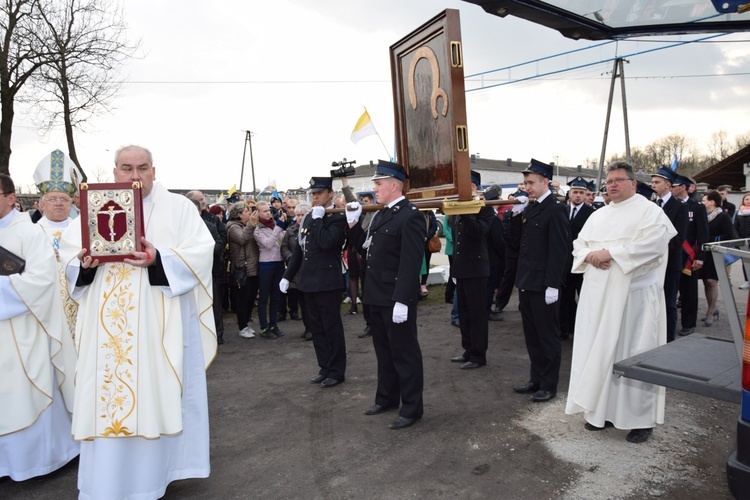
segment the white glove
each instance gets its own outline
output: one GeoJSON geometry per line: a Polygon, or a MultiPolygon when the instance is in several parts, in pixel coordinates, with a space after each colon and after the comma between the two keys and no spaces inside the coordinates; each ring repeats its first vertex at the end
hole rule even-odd
{"type": "Polygon", "coordinates": [[[362,205],[358,202],[354,201],[347,204],[346,207],[346,216],[348,224],[355,224],[359,219],[362,213],[362,205]]]}
{"type": "Polygon", "coordinates": [[[317,219],[322,218],[325,213],[325,208],[320,206],[313,206],[311,210],[312,217],[313,219],[317,219]]]}
{"type": "Polygon", "coordinates": [[[557,301],[559,297],[559,290],[555,288],[547,287],[545,293],[545,301],[547,305],[554,304],[552,303],[558,302],[557,301]]]}
{"type": "Polygon", "coordinates": [[[402,323],[406,321],[408,316],[408,306],[399,302],[396,302],[394,306],[392,318],[393,323],[402,323]]]}
{"type": "Polygon", "coordinates": [[[512,205],[512,212],[515,214],[521,213],[526,207],[528,204],[528,197],[524,196],[519,196],[514,199],[520,203],[512,205]]]}
{"type": "Polygon", "coordinates": [[[279,282],[279,288],[282,293],[287,293],[289,286],[289,280],[288,280],[284,278],[279,282]]]}
{"type": "Polygon", "coordinates": [[[458,284],[457,283],[456,278],[454,277],[452,278],[451,278],[454,285],[458,284]]]}

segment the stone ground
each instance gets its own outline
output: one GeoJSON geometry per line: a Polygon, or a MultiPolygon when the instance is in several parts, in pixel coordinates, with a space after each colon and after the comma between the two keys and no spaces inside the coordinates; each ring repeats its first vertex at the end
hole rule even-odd
{"type": "MultiPolygon", "coordinates": [[[[429,299],[419,304],[418,321],[425,368],[425,417],[411,428],[395,432],[387,427],[396,412],[369,417],[362,413],[373,401],[376,382],[375,357],[370,339],[357,339],[365,324],[361,316],[344,315],[348,354],[347,381],[327,391],[307,382],[317,371],[312,344],[301,339],[302,322],[287,321],[279,325],[287,335],[279,340],[240,339],[233,314],[226,314],[226,341],[208,372],[212,472],[209,479],[178,481],[168,488],[166,498],[312,498],[317,499],[374,498],[643,499],[731,499],[726,483],[725,459],[735,445],[735,426],[740,406],[667,389],[666,424],[657,428],[648,443],[636,445],[624,441],[626,432],[612,429],[597,433],[584,431],[582,417],[564,415],[572,342],[564,341],[562,378],[557,399],[545,404],[532,404],[527,396],[515,394],[510,387],[528,380],[528,362],[515,295],[502,322],[490,322],[490,346],[486,368],[464,372],[448,359],[460,353],[459,331],[449,324],[449,306],[443,302],[443,286],[432,286],[429,299]]],[[[55,473],[21,483],[0,479],[0,499],[76,499],[77,460],[55,473]]],[[[725,319],[709,329],[713,335],[730,336],[725,319]]]]}

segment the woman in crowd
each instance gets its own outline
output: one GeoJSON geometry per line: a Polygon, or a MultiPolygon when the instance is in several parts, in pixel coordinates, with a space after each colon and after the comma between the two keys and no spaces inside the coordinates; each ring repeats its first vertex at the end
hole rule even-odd
{"type": "MultiPolygon", "coordinates": [[[[302,319],[305,329],[301,337],[307,340],[312,340],[312,335],[307,328],[308,324],[308,320],[305,309],[303,295],[298,289],[298,283],[300,274],[299,272],[291,279],[287,294],[291,320],[297,320],[302,319]],[[301,312],[301,319],[297,312],[298,307],[301,312]]],[[[298,243],[299,229],[305,216],[309,211],[310,207],[305,204],[300,204],[295,209],[295,222],[287,228],[282,240],[281,247],[281,255],[287,265],[298,243]]]]}
{"type": "MultiPolygon", "coordinates": [[[[750,238],[750,193],[743,193],[741,206],[736,210],[734,225],[739,238],[750,238]]],[[[743,265],[743,272],[745,280],[739,287],[742,290],[750,288],[750,284],[743,265]]]]}
{"type": "Polygon", "coordinates": [[[256,205],[259,217],[254,235],[260,251],[258,269],[259,282],[258,315],[261,328],[260,337],[268,339],[273,339],[283,336],[276,323],[279,309],[280,295],[279,283],[283,277],[285,269],[280,250],[283,230],[275,223],[269,203],[260,200],[256,205]]]}
{"type": "MultiPolygon", "coordinates": [[[[734,239],[734,228],[730,218],[720,207],[722,200],[721,196],[717,190],[711,190],[703,196],[702,202],[706,208],[708,220],[709,232],[709,241],[722,241],[734,239]]],[[[717,308],[718,290],[718,276],[713,259],[710,255],[704,262],[700,275],[703,280],[706,298],[708,303],[708,307],[706,316],[703,320],[706,326],[711,326],[715,320],[719,319],[719,312],[717,308]]]]}
{"type": "MultiPolygon", "coordinates": [[[[227,245],[222,255],[222,271],[218,276],[218,284],[221,291],[221,295],[218,299],[215,296],[214,300],[220,300],[222,305],[222,311],[229,311],[229,267],[227,263],[228,255],[228,239],[227,241],[227,245]]],[[[209,212],[219,218],[222,223],[226,224],[228,221],[225,208],[222,205],[216,204],[209,207],[209,212]]]]}
{"type": "Polygon", "coordinates": [[[18,211],[20,212],[24,212],[24,209],[20,201],[16,201],[14,204],[14,208],[18,211]]]}
{"type": "Polygon", "coordinates": [[[229,211],[229,221],[226,226],[229,240],[229,261],[232,269],[244,266],[246,270],[246,277],[243,283],[237,283],[233,276],[230,277],[230,295],[232,308],[237,316],[239,335],[244,338],[254,338],[254,331],[248,324],[250,320],[254,303],[258,290],[258,268],[259,250],[254,235],[259,217],[257,211],[251,212],[243,201],[232,204],[229,211]]]}

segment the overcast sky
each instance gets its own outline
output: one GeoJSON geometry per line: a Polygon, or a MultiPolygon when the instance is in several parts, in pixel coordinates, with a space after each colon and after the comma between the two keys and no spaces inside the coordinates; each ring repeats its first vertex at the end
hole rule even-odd
{"type": "MultiPolygon", "coordinates": [[[[114,150],[130,142],[151,148],[158,177],[168,188],[227,189],[240,181],[245,131],[251,129],[256,186],[260,189],[274,180],[279,190],[304,186],[312,175],[326,175],[332,162],[347,158],[361,164],[393,154],[393,109],[388,47],[447,7],[460,10],[465,72],[467,76],[601,43],[569,40],[557,32],[517,18],[491,16],[475,5],[456,0],[314,0],[185,0],[181,1],[123,0],[131,39],[141,39],[141,57],[128,63],[123,72],[124,86],[110,113],[97,119],[76,136],[79,157],[92,182],[99,172],[111,173],[114,150]],[[385,145],[374,135],[353,144],[349,134],[366,106],[385,145]]],[[[587,68],[545,78],[466,93],[470,152],[484,158],[526,161],[531,158],[573,166],[600,155],[613,56],[633,54],[697,36],[685,36],[616,43],[484,77],[485,85],[605,60],[587,68]]],[[[723,129],[731,136],[750,132],[750,42],[750,33],[719,37],[720,43],[693,44],[630,57],[625,69],[631,146],[642,146],[670,134],[685,134],[705,146],[713,132],[723,129]]],[[[31,117],[19,106],[14,124],[10,173],[19,186],[33,185],[32,173],[39,160],[54,149],[67,150],[61,129],[40,138],[31,117]]],[[[625,152],[618,85],[607,150],[608,154],[625,152]]],[[[242,186],[245,191],[253,189],[248,152],[242,186]]],[[[479,87],[479,77],[467,81],[467,90],[479,87]]]]}

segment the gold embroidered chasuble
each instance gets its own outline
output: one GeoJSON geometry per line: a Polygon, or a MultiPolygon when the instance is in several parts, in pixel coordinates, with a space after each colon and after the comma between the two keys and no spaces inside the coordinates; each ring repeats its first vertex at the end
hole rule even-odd
{"type": "Polygon", "coordinates": [[[78,304],[70,296],[68,288],[68,282],[65,273],[65,269],[62,263],[59,255],[59,251],[62,235],[64,231],[73,219],[69,218],[62,222],[53,222],[43,216],[36,224],[44,229],[53,247],[56,258],[58,271],[57,276],[57,285],[62,304],[64,321],[71,338],[74,339],[76,317],[78,308],[78,304]]]}
{"type": "Polygon", "coordinates": [[[26,260],[25,272],[2,278],[2,295],[6,307],[14,307],[12,303],[23,304],[22,313],[0,320],[0,428],[0,437],[29,427],[52,402],[53,376],[50,361],[54,367],[54,373],[66,404],[71,410],[73,403],[73,365],[66,366],[62,355],[63,349],[62,307],[55,284],[57,274],[55,256],[43,230],[31,222],[29,214],[13,212],[5,217],[12,217],[8,224],[0,228],[0,245],[26,260]]]}
{"type": "MultiPolygon", "coordinates": [[[[212,308],[212,269],[214,241],[192,202],[185,197],[169,193],[161,184],[155,183],[152,192],[144,201],[145,238],[158,249],[169,283],[168,287],[150,285],[148,271],[122,262],[101,264],[90,286],[77,288],[72,295],[80,303],[75,337],[78,353],[76,403],[73,418],[73,431],[76,441],[102,437],[123,437],[136,436],[151,438],[179,433],[182,429],[181,403],[183,364],[183,319],[191,316],[182,308],[194,308],[199,322],[205,367],[214,359],[217,347],[212,308]]],[[[64,234],[61,254],[64,262],[68,262],[67,275],[73,284],[79,262],[75,256],[81,247],[81,224],[71,224],[64,234]]]]}

